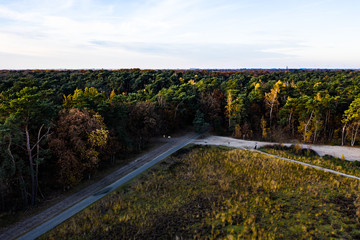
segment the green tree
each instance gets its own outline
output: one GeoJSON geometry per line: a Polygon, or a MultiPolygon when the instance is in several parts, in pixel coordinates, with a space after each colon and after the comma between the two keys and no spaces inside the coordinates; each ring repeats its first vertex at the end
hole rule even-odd
{"type": "Polygon", "coordinates": [[[280,111],[280,121],[283,126],[287,125],[286,126],[286,130],[287,128],[290,133],[291,131],[292,136],[295,136],[295,128],[296,122],[297,100],[299,99],[288,97],[286,103],[280,111]]]}
{"type": "Polygon", "coordinates": [[[239,91],[235,90],[229,90],[228,93],[227,100],[225,108],[226,112],[226,115],[228,119],[228,124],[229,130],[234,131],[234,130],[237,125],[240,126],[243,122],[246,116],[246,111],[244,102],[245,96],[242,94],[235,94],[239,91]]]}
{"type": "Polygon", "coordinates": [[[201,95],[200,102],[200,109],[204,116],[205,121],[209,123],[213,128],[216,132],[220,132],[222,128],[223,112],[223,108],[225,100],[225,96],[224,95],[219,89],[215,89],[210,93],[204,93],[201,95]]]}
{"type": "Polygon", "coordinates": [[[138,102],[130,107],[129,114],[127,120],[127,129],[130,135],[135,141],[137,146],[137,150],[141,150],[141,149],[148,140],[151,137],[158,133],[159,133],[161,124],[160,123],[160,119],[159,115],[155,112],[155,105],[150,102],[138,102]]]}
{"type": "Polygon", "coordinates": [[[209,126],[209,124],[205,121],[204,116],[204,114],[199,110],[197,110],[193,121],[193,124],[195,132],[200,133],[204,132],[209,126]]]}
{"type": "Polygon", "coordinates": [[[307,142],[310,141],[312,134],[311,130],[310,132],[312,122],[315,116],[315,110],[316,110],[314,106],[314,99],[306,95],[304,95],[299,98],[295,100],[295,99],[292,101],[296,101],[296,113],[298,117],[299,123],[298,130],[300,134],[302,134],[303,138],[303,142],[307,142]]]}
{"type": "Polygon", "coordinates": [[[124,153],[131,147],[131,140],[127,132],[127,120],[129,112],[128,96],[120,94],[116,95],[114,91],[112,91],[108,100],[103,102],[98,105],[98,111],[100,115],[104,117],[104,122],[109,130],[110,138],[107,151],[112,163],[115,159],[115,155],[121,152],[124,153]]]}
{"type": "Polygon", "coordinates": [[[345,141],[345,130],[347,129],[350,134],[351,146],[354,146],[355,142],[356,142],[357,136],[360,126],[360,97],[358,97],[351,103],[348,109],[344,112],[344,116],[342,121],[344,125],[343,128],[342,141],[342,145],[344,145],[345,141]]]}
{"type": "Polygon", "coordinates": [[[84,108],[91,109],[95,111],[99,110],[98,109],[98,105],[102,103],[102,102],[106,100],[105,93],[103,92],[99,92],[96,88],[92,87],[88,88],[87,86],[84,90],[80,89],[76,89],[73,94],[70,94],[66,96],[64,94],[64,97],[63,104],[65,108],[84,108]]]}
{"type": "MultiPolygon", "coordinates": [[[[31,182],[31,205],[34,205],[37,197],[38,189],[38,184],[39,164],[44,160],[41,154],[41,143],[48,137],[50,132],[51,122],[56,112],[56,107],[51,100],[52,90],[40,90],[36,87],[25,87],[19,92],[6,96],[2,95],[0,102],[2,125],[3,130],[1,134],[5,134],[2,139],[6,138],[8,145],[8,154],[12,162],[13,161],[22,161],[27,158],[31,182]],[[13,154],[13,150],[18,152],[22,149],[21,155],[13,154]]],[[[22,178],[22,173],[20,173],[20,177],[22,178]]]]}
{"type": "Polygon", "coordinates": [[[176,127],[185,123],[190,123],[193,119],[195,112],[198,108],[199,102],[197,96],[197,90],[195,84],[188,82],[190,83],[186,83],[179,85],[174,85],[166,89],[166,88],[162,89],[157,95],[156,98],[160,106],[168,112],[169,117],[170,118],[166,120],[171,123],[176,127]]]}

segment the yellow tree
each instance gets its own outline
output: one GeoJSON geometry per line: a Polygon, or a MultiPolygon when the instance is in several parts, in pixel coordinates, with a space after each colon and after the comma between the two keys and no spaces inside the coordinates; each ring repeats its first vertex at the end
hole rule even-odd
{"type": "Polygon", "coordinates": [[[227,98],[226,113],[226,114],[228,118],[228,126],[230,129],[231,125],[231,115],[233,110],[233,106],[232,104],[233,100],[231,90],[228,90],[227,98]]]}
{"type": "Polygon", "coordinates": [[[279,80],[270,91],[269,93],[265,93],[265,100],[264,98],[266,108],[269,110],[270,130],[271,128],[274,109],[276,109],[279,104],[278,99],[278,95],[280,91],[280,87],[284,85],[280,80],[279,80]]]}
{"type": "Polygon", "coordinates": [[[115,91],[113,90],[112,90],[109,97],[109,102],[112,102],[112,100],[116,95],[115,91]]]}
{"type": "MultiPolygon", "coordinates": [[[[63,98],[63,105],[64,107],[69,109],[74,107],[81,108],[95,109],[98,104],[106,99],[105,94],[105,93],[101,91],[99,92],[96,88],[92,87],[88,88],[87,86],[84,90],[80,89],[76,89],[73,94],[69,94],[68,96],[64,95],[63,98]]],[[[113,92],[115,91],[111,92],[110,99],[114,98],[115,92],[113,92]]]]}
{"type": "Polygon", "coordinates": [[[226,109],[226,115],[228,118],[229,129],[234,130],[238,129],[239,131],[239,125],[244,117],[244,96],[240,94],[235,95],[236,91],[237,90],[228,90],[227,103],[225,107],[226,109]]]}
{"type": "Polygon", "coordinates": [[[268,128],[266,128],[266,121],[263,115],[260,122],[260,126],[262,130],[262,138],[265,139],[266,139],[268,134],[267,135],[268,131],[268,128]]]}

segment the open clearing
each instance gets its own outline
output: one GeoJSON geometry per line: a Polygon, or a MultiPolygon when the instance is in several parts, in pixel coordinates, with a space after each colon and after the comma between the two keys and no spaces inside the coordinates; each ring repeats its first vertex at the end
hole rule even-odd
{"type": "Polygon", "coordinates": [[[220,147],[198,146],[191,149],[185,149],[169,158],[134,181],[114,192],[45,235],[41,239],[117,239],[250,239],[308,239],[312,238],[327,239],[331,238],[352,239],[360,239],[360,208],[359,181],[325,172],[265,155],[261,153],[236,149],[224,149],[220,147]]]}

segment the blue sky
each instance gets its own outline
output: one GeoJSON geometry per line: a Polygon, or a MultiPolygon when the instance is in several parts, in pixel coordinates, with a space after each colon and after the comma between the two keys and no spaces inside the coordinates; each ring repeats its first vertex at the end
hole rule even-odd
{"type": "Polygon", "coordinates": [[[237,0],[134,0],[130,1],[94,0],[0,0],[0,69],[59,69],[104,68],[112,69],[129,68],[286,68],[360,68],[360,1],[350,0],[237,0]]]}

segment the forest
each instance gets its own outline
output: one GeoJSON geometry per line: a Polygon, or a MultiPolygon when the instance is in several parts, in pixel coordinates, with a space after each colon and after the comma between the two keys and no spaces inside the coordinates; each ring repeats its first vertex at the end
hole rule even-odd
{"type": "Polygon", "coordinates": [[[348,145],[355,146],[359,144],[360,112],[360,72],[348,70],[248,70],[244,71],[186,70],[150,70],[129,69],[125,70],[0,70],[0,208],[1,212],[22,210],[31,207],[44,200],[49,193],[60,189],[64,191],[76,186],[85,179],[90,178],[103,166],[110,165],[130,153],[141,151],[146,145],[150,138],[157,135],[169,134],[190,125],[198,132],[209,130],[218,135],[228,135],[237,138],[284,142],[297,140],[306,143],[348,145]]]}

